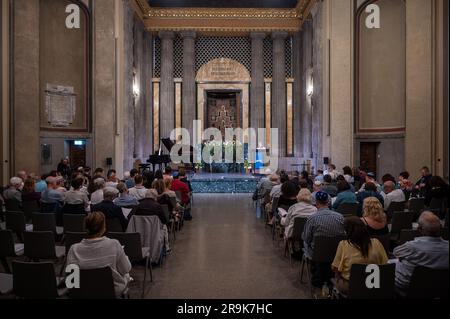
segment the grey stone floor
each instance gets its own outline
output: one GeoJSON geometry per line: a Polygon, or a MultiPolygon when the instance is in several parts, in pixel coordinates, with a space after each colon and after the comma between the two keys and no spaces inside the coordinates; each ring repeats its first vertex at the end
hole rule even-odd
{"type": "MultiPolygon", "coordinates": [[[[295,263],[291,266],[288,259],[284,257],[282,249],[273,245],[269,230],[264,227],[263,221],[256,218],[249,194],[196,194],[193,210],[194,221],[184,223],[185,227],[177,236],[172,253],[167,259],[163,267],[154,269],[154,282],[147,285],[145,298],[154,299],[170,298],[175,299],[214,299],[218,298],[229,299],[257,299],[261,298],[274,299],[297,299],[308,298],[307,287],[298,281],[299,263],[295,263]]],[[[144,268],[136,265],[132,274],[136,281],[131,288],[131,298],[140,298],[141,286],[144,268]]]]}

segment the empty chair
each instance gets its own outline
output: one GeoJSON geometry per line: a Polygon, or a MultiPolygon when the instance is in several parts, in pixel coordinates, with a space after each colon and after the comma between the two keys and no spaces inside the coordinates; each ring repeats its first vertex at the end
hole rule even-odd
{"type": "Polygon", "coordinates": [[[392,219],[394,212],[403,212],[405,209],[406,202],[391,202],[386,212],[388,219],[389,222],[392,219]]]}
{"type": "Polygon", "coordinates": [[[61,212],[63,214],[78,214],[85,215],[86,213],[84,204],[66,204],[62,207],[61,212]]]}
{"type": "Polygon", "coordinates": [[[345,216],[356,216],[358,211],[358,207],[359,207],[358,203],[344,203],[340,204],[336,211],[340,213],[345,216]]]}
{"type": "Polygon", "coordinates": [[[106,268],[92,269],[80,269],[80,288],[74,289],[69,289],[69,297],[75,299],[114,299],[116,298],[112,272],[111,268],[105,267],[106,268]]]}
{"type": "Polygon", "coordinates": [[[79,243],[86,237],[86,232],[66,232],[65,234],[65,238],[64,242],[65,246],[65,249],[66,257],[72,245],[79,243]]]}
{"type": "Polygon", "coordinates": [[[106,228],[108,233],[111,232],[123,232],[123,229],[119,219],[115,218],[106,218],[106,228]]]}
{"type": "Polygon", "coordinates": [[[391,240],[395,240],[394,241],[398,240],[400,233],[403,229],[408,229],[406,230],[412,229],[412,224],[414,217],[414,213],[410,212],[406,212],[400,211],[401,212],[396,212],[393,214],[391,227],[390,232],[391,236],[391,240]]]}
{"type": "Polygon", "coordinates": [[[291,263],[292,261],[292,255],[294,252],[296,243],[298,244],[300,251],[303,247],[302,246],[303,241],[302,240],[302,235],[307,219],[308,218],[300,217],[296,217],[294,220],[293,230],[292,231],[292,235],[290,238],[286,238],[286,247],[289,254],[290,260],[291,263]]]}
{"type": "Polygon", "coordinates": [[[389,256],[390,250],[390,234],[386,234],[384,235],[371,235],[371,238],[375,238],[378,239],[383,246],[385,250],[387,255],[389,256]]]}
{"type": "Polygon", "coordinates": [[[143,285],[142,293],[142,297],[144,297],[145,289],[146,286],[147,270],[150,266],[150,281],[153,281],[153,277],[151,265],[150,260],[150,249],[147,247],[142,247],[141,239],[139,233],[109,233],[108,236],[109,238],[118,240],[123,247],[124,245],[124,252],[131,262],[137,262],[145,260],[145,267],[143,285]]]}
{"type": "Polygon", "coordinates": [[[56,225],[58,226],[62,226],[63,221],[62,223],[61,205],[58,203],[45,203],[41,202],[41,208],[40,212],[46,214],[54,214],[56,218],[56,225]]]}
{"type": "Polygon", "coordinates": [[[425,206],[425,198],[412,198],[408,201],[409,205],[408,209],[411,213],[412,211],[418,218],[418,216],[424,208],[425,206]]]}
{"type": "Polygon", "coordinates": [[[23,201],[22,205],[25,216],[27,222],[31,220],[32,216],[33,213],[37,213],[40,212],[40,208],[37,201],[33,200],[31,201],[23,201]]]}
{"type": "Polygon", "coordinates": [[[302,260],[300,274],[300,281],[303,282],[303,272],[306,264],[306,271],[309,287],[310,285],[311,296],[313,293],[311,279],[311,273],[310,266],[311,262],[320,263],[327,263],[331,264],[336,254],[337,248],[340,242],[341,241],[347,239],[343,236],[335,237],[329,237],[315,236],[314,239],[314,248],[313,255],[310,260],[304,253],[302,260]]]}
{"type": "Polygon", "coordinates": [[[0,259],[7,273],[11,272],[8,262],[8,258],[12,258],[17,257],[23,255],[24,251],[24,244],[15,244],[14,241],[13,234],[11,230],[0,230],[0,259]]]}
{"type": "Polygon", "coordinates": [[[16,199],[5,199],[5,205],[6,211],[22,211],[21,203],[16,199]]]}
{"type": "Polygon", "coordinates": [[[7,211],[5,214],[5,228],[10,230],[14,232],[18,237],[20,241],[23,241],[23,233],[27,230],[32,230],[32,226],[31,225],[27,225],[25,221],[25,216],[23,212],[17,212],[7,211]]]}
{"type": "Polygon", "coordinates": [[[79,214],[66,214],[64,215],[63,216],[63,223],[64,233],[71,232],[84,232],[85,230],[84,219],[85,221],[85,215],[79,214]]]}
{"type": "Polygon", "coordinates": [[[416,237],[420,237],[421,235],[419,231],[418,230],[408,229],[402,229],[401,231],[398,239],[397,242],[398,245],[402,245],[407,242],[410,241],[414,240],[416,237]]]}
{"type": "Polygon", "coordinates": [[[33,213],[32,216],[33,230],[36,231],[50,231],[57,235],[62,235],[63,233],[63,228],[61,227],[57,227],[56,224],[56,219],[55,214],[49,213],[50,214],[44,213],[33,213]]]}
{"type": "Polygon", "coordinates": [[[448,269],[443,270],[437,269],[432,269],[420,266],[414,269],[407,292],[406,293],[406,298],[411,299],[448,299],[448,295],[449,275],[448,269]]]}
{"type": "Polygon", "coordinates": [[[52,260],[59,259],[65,255],[65,247],[55,245],[54,233],[50,231],[38,232],[35,231],[31,232],[24,232],[24,255],[30,259],[34,261],[38,261],[42,259],[52,260]]]}
{"type": "Polygon", "coordinates": [[[64,291],[63,289],[59,290],[57,288],[59,283],[56,277],[53,263],[47,262],[38,263],[32,262],[25,262],[13,261],[12,265],[13,271],[13,294],[20,298],[31,299],[54,299],[63,295],[64,291]]]}
{"type": "Polygon", "coordinates": [[[352,264],[349,286],[348,298],[353,299],[394,299],[395,295],[395,264],[379,265],[379,272],[380,286],[376,289],[369,289],[366,284],[366,279],[368,275],[366,271],[367,265],[352,264]]]}
{"type": "MultiPolygon", "coordinates": [[[[162,208],[167,222],[167,228],[169,233],[173,235],[173,239],[175,240],[175,236],[174,224],[174,220],[171,218],[169,209],[168,205],[161,205],[162,208]]],[[[170,240],[170,237],[169,238],[170,240]]]]}
{"type": "Polygon", "coordinates": [[[0,296],[3,295],[10,294],[13,290],[13,276],[10,274],[0,273],[0,296]]]}

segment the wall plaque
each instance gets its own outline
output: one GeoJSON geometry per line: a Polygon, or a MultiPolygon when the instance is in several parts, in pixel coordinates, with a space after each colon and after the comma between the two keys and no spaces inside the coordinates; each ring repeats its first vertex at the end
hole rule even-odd
{"type": "Polygon", "coordinates": [[[76,110],[76,95],[73,87],[64,86],[47,84],[47,88],[45,92],[45,97],[46,113],[49,124],[54,127],[67,127],[73,124],[75,118],[76,110]]]}

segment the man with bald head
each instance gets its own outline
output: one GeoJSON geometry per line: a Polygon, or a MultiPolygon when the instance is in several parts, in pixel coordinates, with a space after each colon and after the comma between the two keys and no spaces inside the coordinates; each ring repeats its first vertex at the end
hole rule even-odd
{"type": "Polygon", "coordinates": [[[384,210],[387,211],[389,207],[392,202],[403,202],[406,200],[405,195],[401,189],[397,189],[395,183],[391,181],[388,181],[384,183],[384,194],[382,194],[384,198],[384,210]]]}
{"type": "Polygon", "coordinates": [[[409,285],[415,267],[422,266],[433,269],[449,269],[449,242],[441,239],[441,223],[439,218],[431,212],[426,211],[421,214],[418,223],[420,224],[418,229],[422,237],[418,237],[414,240],[406,243],[394,249],[394,254],[398,261],[396,265],[396,274],[395,278],[397,290],[401,293],[405,293],[409,285]]]}

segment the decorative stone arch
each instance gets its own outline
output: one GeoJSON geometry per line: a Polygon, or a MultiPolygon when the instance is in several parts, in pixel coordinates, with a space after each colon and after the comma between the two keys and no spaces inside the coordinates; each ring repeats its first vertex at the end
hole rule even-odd
{"type": "MultiPolygon", "coordinates": [[[[197,73],[196,79],[197,85],[197,119],[202,121],[203,128],[206,128],[205,114],[207,99],[207,91],[221,90],[240,91],[240,98],[242,125],[242,129],[246,130],[249,126],[249,99],[251,76],[246,67],[242,64],[235,60],[226,58],[218,58],[210,61],[202,66],[197,73]]],[[[199,130],[198,135],[202,134],[199,130]]],[[[248,140],[245,135],[245,140],[248,140]]]]}

